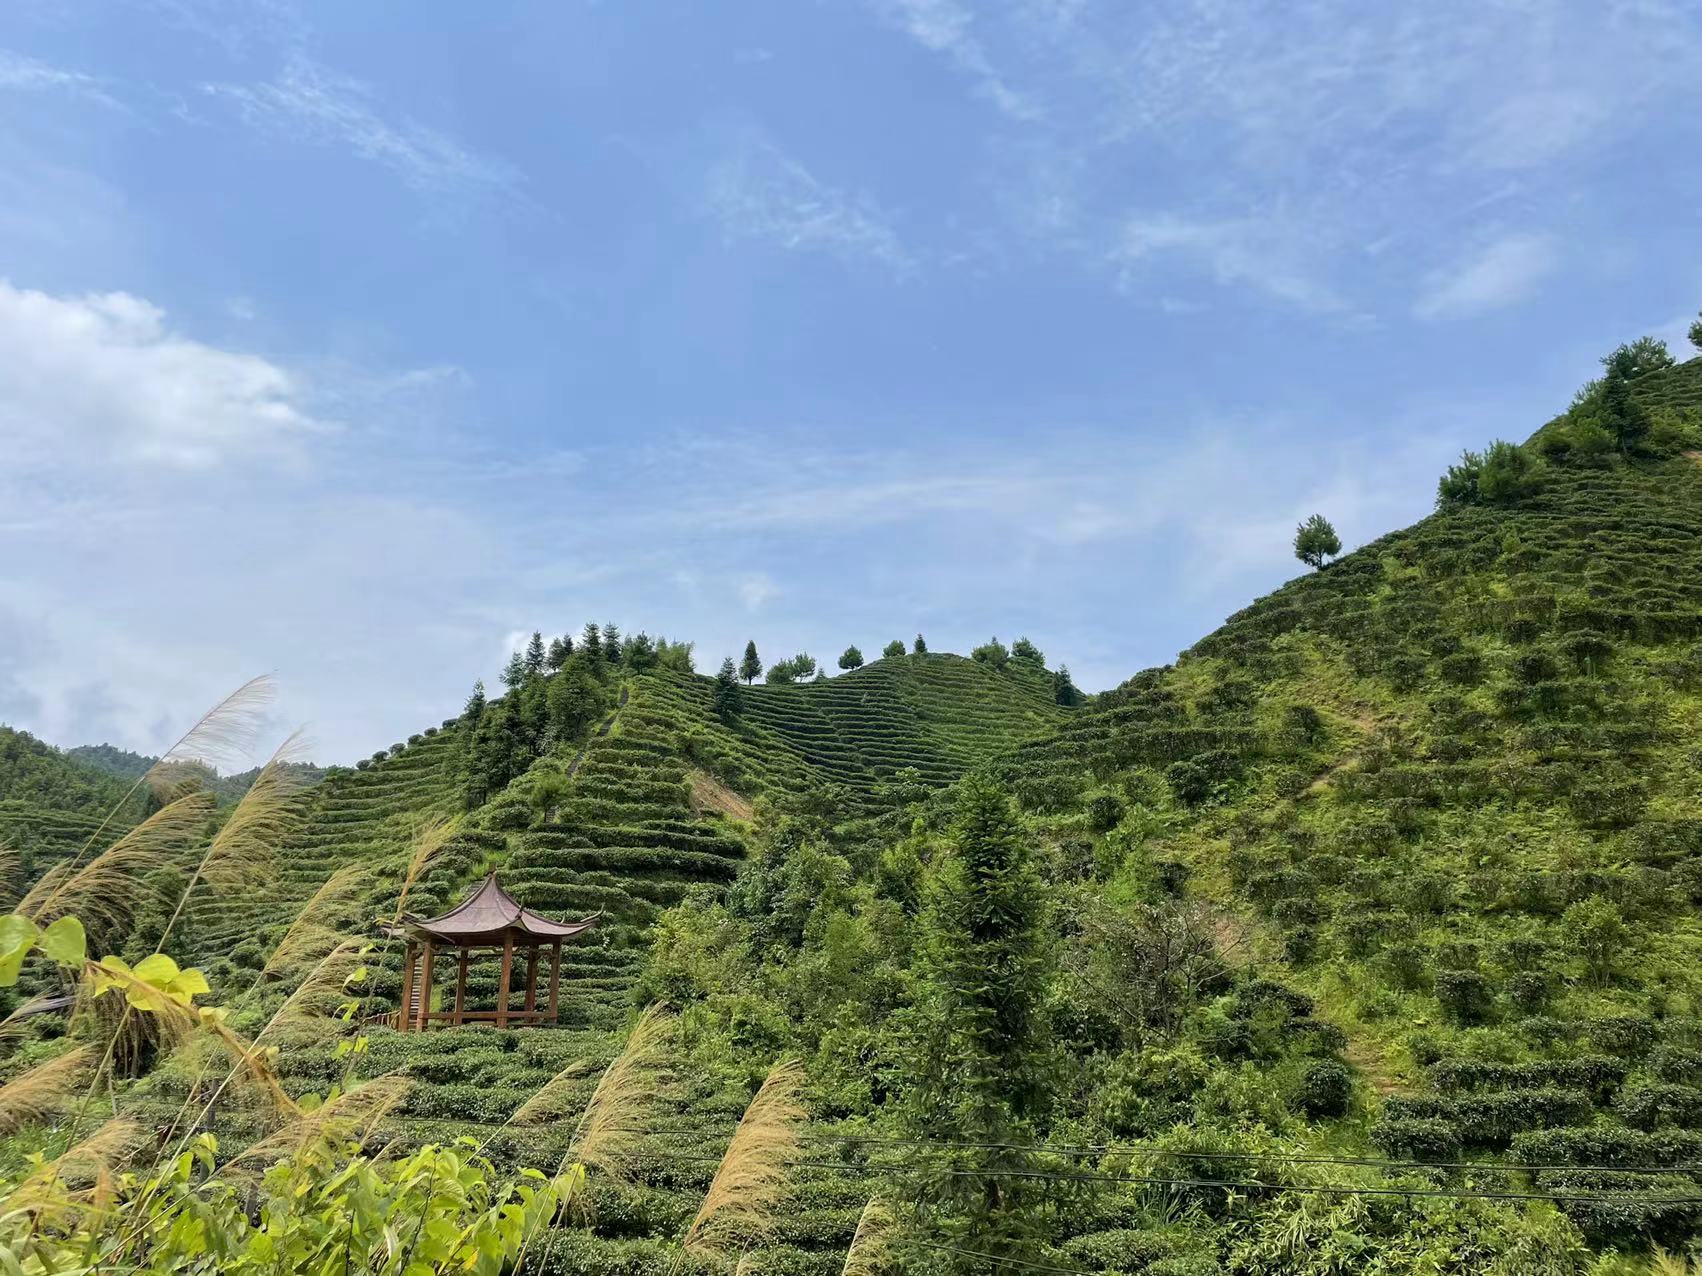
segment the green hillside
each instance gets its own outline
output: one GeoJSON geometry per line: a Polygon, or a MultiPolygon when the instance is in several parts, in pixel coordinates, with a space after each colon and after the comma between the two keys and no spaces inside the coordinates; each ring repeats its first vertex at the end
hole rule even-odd
{"type": "MultiPolygon", "coordinates": [[[[495,698],[478,689],[464,712],[314,786],[262,889],[197,885],[170,947],[206,972],[235,1029],[279,1050],[272,1067],[294,1097],[379,1078],[409,1082],[371,1134],[394,1152],[468,1136],[501,1167],[554,1166],[640,1007],[666,1001],[681,1012],[674,1081],[652,1095],[633,1187],[594,1175],[589,1222],[557,1226],[542,1271],[580,1274],[732,1271],[680,1263],[677,1245],[754,1090],[778,1059],[803,1060],[811,1125],[789,1169],[793,1196],[740,1271],[837,1274],[872,1194],[899,1206],[919,1238],[894,1269],[908,1272],[1237,1273],[1626,1276],[1650,1270],[1652,1244],[1697,1253],[1702,1217],[1702,362],[1611,374],[1520,449],[1500,444],[1449,472],[1438,513],[1296,579],[1240,612],[1177,659],[1075,707],[1034,653],[896,654],[827,680],[743,687],[690,671],[688,647],[605,630],[517,653],[495,698]],[[492,870],[521,901],[555,918],[600,917],[566,953],[559,1026],[397,1033],[384,1020],[403,998],[402,952],[382,922],[446,909],[492,870]],[[550,1080],[564,1119],[515,1125],[514,1114],[550,1080]]],[[[13,732],[0,738],[0,798],[45,820],[88,821],[115,782],[13,732]]],[[[207,1093],[199,1056],[167,1051],[114,1094],[118,1110],[151,1129],[170,1128],[207,1093]]],[[[263,1102],[236,1092],[207,1104],[207,1125],[233,1150],[271,1129],[263,1102]]],[[[32,1020],[29,1058],[61,1049],[62,1017],[32,1020]]],[[[495,963],[476,964],[466,991],[481,1006],[498,997],[495,963]]]]}
{"type": "MultiPolygon", "coordinates": [[[[19,886],[46,871],[57,860],[80,849],[124,798],[130,785],[99,768],[89,766],[22,731],[0,725],[0,845],[17,857],[19,886]]],[[[123,828],[139,809],[140,801],[120,813],[118,827],[123,828]]]]}

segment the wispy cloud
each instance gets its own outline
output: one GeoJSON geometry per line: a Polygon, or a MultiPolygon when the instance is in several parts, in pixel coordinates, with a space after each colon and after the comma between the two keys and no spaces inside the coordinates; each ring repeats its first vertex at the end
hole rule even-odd
{"type": "Polygon", "coordinates": [[[344,147],[361,158],[390,169],[414,189],[427,192],[470,187],[507,188],[518,183],[518,173],[506,162],[479,154],[444,133],[403,116],[388,117],[368,86],[301,57],[294,57],[276,80],[252,84],[212,83],[203,86],[207,94],[233,104],[248,124],[288,139],[344,147]]]}
{"type": "Polygon", "coordinates": [[[1560,248],[1556,237],[1543,233],[1517,232],[1502,235],[1463,260],[1431,275],[1412,309],[1416,317],[1429,320],[1465,318],[1522,302],[1530,297],[1539,283],[1559,266],[1560,248]]]}
{"type": "Polygon", "coordinates": [[[68,94],[114,108],[122,109],[122,104],[111,94],[103,81],[93,76],[59,67],[7,50],[0,50],[0,90],[27,92],[58,92],[68,94]]]}
{"type": "Polygon", "coordinates": [[[275,450],[325,427],[306,407],[306,388],[296,375],[264,357],[221,349],[183,336],[170,328],[164,312],[144,299],[122,292],[63,297],[17,288],[0,279],[0,433],[14,449],[14,459],[39,459],[45,454],[102,456],[188,468],[209,467],[235,455],[275,450]]]}
{"type": "Polygon", "coordinates": [[[912,260],[887,216],[869,196],[829,185],[768,139],[747,132],[709,175],[706,203],[728,236],[771,242],[792,250],[826,252],[847,259],[874,259],[897,271],[908,268],[912,260]]]}
{"type": "Polygon", "coordinates": [[[955,0],[878,0],[877,8],[884,17],[930,51],[943,55],[975,84],[977,91],[993,103],[1006,115],[1019,120],[1037,120],[1042,113],[1038,105],[1026,95],[1012,88],[995,68],[982,44],[973,33],[975,13],[955,0]]]}
{"type": "Polygon", "coordinates": [[[1280,220],[1262,217],[1226,220],[1196,220],[1167,213],[1133,215],[1124,224],[1121,241],[1111,255],[1128,277],[1136,270],[1164,257],[1178,258],[1223,286],[1248,286],[1277,300],[1311,311],[1340,311],[1345,304],[1330,286],[1318,278],[1302,259],[1296,237],[1287,231],[1280,220]]]}

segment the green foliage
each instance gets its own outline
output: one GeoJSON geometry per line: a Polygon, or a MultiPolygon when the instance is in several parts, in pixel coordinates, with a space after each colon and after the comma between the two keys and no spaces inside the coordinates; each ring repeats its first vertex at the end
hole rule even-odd
{"type": "Polygon", "coordinates": [[[913,654],[921,655],[926,653],[928,649],[922,633],[918,633],[914,639],[912,649],[913,654]]]}
{"type": "Polygon", "coordinates": [[[1010,651],[995,637],[971,650],[971,659],[986,664],[998,670],[1005,669],[1010,659],[1010,651]]]}
{"type": "Polygon", "coordinates": [[[1297,527],[1293,547],[1296,558],[1315,569],[1320,569],[1341,551],[1341,542],[1332,525],[1321,514],[1313,513],[1297,527]]]}
{"type": "Polygon", "coordinates": [[[1072,707],[1081,703],[1083,698],[1082,694],[1074,685],[1067,666],[1062,665],[1052,674],[1052,691],[1054,702],[1062,706],[1072,707]]]}
{"type": "Polygon", "coordinates": [[[1525,499],[1538,489],[1540,481],[1538,463],[1527,449],[1501,440],[1494,440],[1484,453],[1464,452],[1459,463],[1450,467],[1438,482],[1437,507],[1441,509],[1477,504],[1510,505],[1525,499]]]}
{"type": "MultiPolygon", "coordinates": [[[[905,1123],[915,1137],[985,1145],[941,1150],[939,1167],[920,1170],[919,1199],[944,1216],[946,1235],[976,1242],[971,1248],[1006,1258],[1034,1256],[1041,1185],[1009,1175],[1032,1166],[1019,1145],[1033,1140],[1055,1103],[1056,1060],[1043,1007],[1051,967],[1048,896],[1004,791],[985,775],[972,775],[960,785],[948,851],[935,870],[922,916],[914,1039],[906,1063],[905,1123]]],[[[974,1261],[962,1270],[982,1270],[974,1261]]]]}
{"type": "Polygon", "coordinates": [[[762,664],[754,640],[748,640],[739,666],[739,673],[746,683],[750,684],[762,674],[762,664]]]}
{"type": "Polygon", "coordinates": [[[731,657],[724,659],[716,675],[712,697],[712,708],[717,718],[729,724],[739,717],[743,710],[743,694],[733,662],[731,657]]]}
{"type": "Polygon", "coordinates": [[[1694,348],[1702,353],[1702,315],[1690,325],[1687,333],[1688,339],[1694,348]]]}
{"type": "Polygon", "coordinates": [[[896,659],[904,656],[906,651],[903,641],[895,639],[885,645],[882,651],[882,659],[896,659]]]}
{"type": "Polygon", "coordinates": [[[1025,636],[1019,638],[1012,643],[1010,650],[1011,658],[1029,664],[1038,668],[1043,668],[1045,664],[1044,654],[1039,650],[1031,640],[1025,636]]]}
{"type": "Polygon", "coordinates": [[[847,648],[838,659],[838,668],[848,671],[860,668],[865,663],[861,651],[853,644],[847,648]]]}
{"type": "Polygon", "coordinates": [[[768,669],[766,676],[766,682],[778,685],[788,685],[808,678],[817,673],[817,664],[814,658],[806,653],[800,653],[787,659],[777,662],[768,669]]]}

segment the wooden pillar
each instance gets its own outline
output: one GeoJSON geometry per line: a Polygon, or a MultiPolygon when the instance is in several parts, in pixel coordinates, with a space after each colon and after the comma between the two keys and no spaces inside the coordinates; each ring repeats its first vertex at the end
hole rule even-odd
{"type": "Polygon", "coordinates": [[[457,977],[452,1024],[458,1026],[462,1024],[466,986],[469,962],[469,951],[463,947],[459,954],[457,977]]]}
{"type": "Polygon", "coordinates": [[[423,946],[423,953],[420,986],[418,1018],[418,1030],[423,1031],[427,1030],[434,968],[435,947],[428,939],[423,946]]]}
{"type": "Polygon", "coordinates": [[[397,1013],[397,1027],[399,1031],[411,1031],[416,1011],[413,999],[415,990],[415,979],[417,952],[415,944],[410,939],[405,945],[401,1003],[397,1013]]]}
{"type": "Polygon", "coordinates": [[[536,979],[539,962],[539,950],[537,944],[528,947],[528,958],[526,995],[524,1008],[528,1013],[536,1010],[537,996],[537,986],[536,979]]]}
{"type": "Polygon", "coordinates": [[[553,944],[548,1005],[548,1017],[551,1022],[558,1021],[558,1000],[561,957],[561,943],[559,939],[553,944]]]}
{"type": "Polygon", "coordinates": [[[496,1010],[496,1028],[505,1029],[508,1023],[513,953],[513,937],[511,931],[504,934],[499,986],[498,1003],[496,1010]]]}

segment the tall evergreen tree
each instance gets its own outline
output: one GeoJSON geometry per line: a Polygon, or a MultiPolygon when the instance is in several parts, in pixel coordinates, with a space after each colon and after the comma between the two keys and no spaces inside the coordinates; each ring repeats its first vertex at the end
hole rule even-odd
{"type": "Polygon", "coordinates": [[[1601,387],[1600,412],[1601,423],[1613,438],[1622,454],[1630,454],[1647,434],[1650,426],[1649,412],[1632,392],[1630,384],[1632,378],[1619,363],[1610,362],[1601,387]]]}
{"type": "Polygon", "coordinates": [[[487,702],[485,689],[482,680],[477,680],[475,686],[464,707],[462,715],[462,721],[470,726],[476,726],[484,714],[487,702]]]}
{"type": "Polygon", "coordinates": [[[528,643],[524,658],[525,673],[529,677],[541,676],[545,672],[547,656],[545,645],[540,631],[534,631],[528,643]]]}
{"type": "Polygon", "coordinates": [[[1056,704],[1067,706],[1071,706],[1077,703],[1080,694],[1074,686],[1067,667],[1062,665],[1053,673],[1053,691],[1056,704]]]}
{"type": "Polygon", "coordinates": [[[916,654],[925,654],[928,650],[926,643],[922,634],[918,633],[915,637],[912,650],[916,654]]]}
{"type": "Polygon", "coordinates": [[[582,655],[568,661],[557,675],[549,681],[546,702],[549,734],[556,740],[577,740],[588,730],[601,714],[605,706],[605,695],[602,683],[589,672],[589,659],[582,655]]]}
{"type": "Polygon", "coordinates": [[[583,629],[580,641],[580,650],[594,661],[601,661],[603,653],[602,639],[599,627],[595,622],[587,622],[583,629]]]}
{"type": "Polygon", "coordinates": [[[525,661],[522,652],[516,651],[511,656],[504,669],[501,678],[505,686],[511,690],[517,688],[524,682],[526,675],[525,661]]]}
{"type": "Polygon", "coordinates": [[[730,723],[741,714],[743,707],[743,693],[733,661],[729,656],[722,663],[715,677],[712,695],[712,706],[715,713],[723,722],[730,723]]]}
{"type": "Polygon", "coordinates": [[[740,674],[748,685],[762,674],[762,665],[754,639],[747,642],[739,669],[740,674]]]}
{"type": "Polygon", "coordinates": [[[546,660],[548,667],[552,670],[560,670],[564,665],[573,652],[573,639],[568,635],[562,635],[551,640],[546,660]]]}
{"type": "MultiPolygon", "coordinates": [[[[944,1229],[950,1243],[997,1258],[1034,1261],[1038,1254],[1041,1181],[1021,1176],[1034,1168],[1027,1146],[1041,1136],[1053,1103],[1056,1058],[1045,1003],[1053,962],[1046,889],[1003,789],[989,776],[974,773],[961,783],[949,851],[940,859],[929,884],[921,921],[914,1030],[906,1065],[905,1122],[915,1138],[941,1145],[922,1160],[915,1185],[917,1204],[944,1229]]],[[[987,1259],[953,1256],[953,1271],[989,1271],[987,1259]]]]}
{"type": "Polygon", "coordinates": [[[603,652],[605,661],[610,664],[619,664],[622,657],[622,644],[620,632],[616,624],[612,622],[606,622],[603,628],[603,652]]]}

